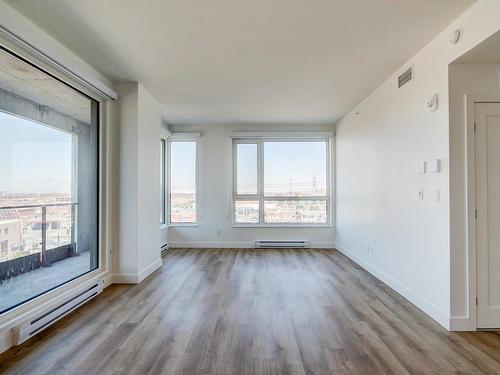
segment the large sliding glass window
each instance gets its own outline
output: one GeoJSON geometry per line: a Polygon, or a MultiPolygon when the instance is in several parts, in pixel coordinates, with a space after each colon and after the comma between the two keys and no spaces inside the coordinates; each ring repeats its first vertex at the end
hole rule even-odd
{"type": "Polygon", "coordinates": [[[98,103],[28,63],[5,51],[0,49],[0,287],[0,313],[10,309],[98,267],[98,103]]]}
{"type": "Polygon", "coordinates": [[[234,213],[233,220],[235,225],[328,225],[330,221],[329,176],[330,157],[329,146],[329,138],[319,139],[259,138],[234,138],[233,143],[233,203],[234,213]]]}
{"type": "Polygon", "coordinates": [[[191,225],[197,224],[197,140],[170,140],[169,145],[169,182],[168,186],[169,192],[169,198],[168,207],[170,224],[191,225]]]}

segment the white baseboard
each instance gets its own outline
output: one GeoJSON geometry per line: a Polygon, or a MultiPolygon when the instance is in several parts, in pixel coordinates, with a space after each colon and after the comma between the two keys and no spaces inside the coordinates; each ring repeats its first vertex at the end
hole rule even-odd
{"type": "Polygon", "coordinates": [[[108,287],[109,286],[113,283],[113,275],[110,273],[106,273],[105,277],[103,277],[103,289],[108,287]]]}
{"type": "Polygon", "coordinates": [[[476,325],[476,321],[468,317],[451,317],[449,326],[451,331],[476,331],[477,329],[476,325]]]}
{"type": "Polygon", "coordinates": [[[253,242],[169,242],[169,249],[176,248],[253,248],[254,246],[253,242]]]}
{"type": "Polygon", "coordinates": [[[444,312],[432,303],[389,275],[370,263],[364,260],[352,252],[337,244],[336,248],[343,254],[362,267],[371,274],[383,282],[401,295],[441,325],[448,330],[450,330],[450,316],[444,312]]]}
{"type": "MultiPolygon", "coordinates": [[[[169,242],[169,248],[231,248],[254,249],[254,242],[169,242]]],[[[335,242],[311,242],[311,248],[331,249],[335,248],[335,242]]]]}
{"type": "Polygon", "coordinates": [[[312,242],[311,244],[311,248],[320,249],[335,249],[336,244],[333,242],[312,242]]]}
{"type": "Polygon", "coordinates": [[[138,277],[139,283],[145,279],[151,274],[162,266],[163,263],[161,257],[154,262],[148,266],[142,271],[139,273],[138,277]]]}
{"type": "Polygon", "coordinates": [[[113,274],[112,284],[137,284],[139,283],[137,274],[113,274]]]}
{"type": "Polygon", "coordinates": [[[114,284],[138,284],[141,282],[157,269],[161,267],[162,263],[161,257],[148,266],[142,271],[137,274],[114,274],[112,279],[114,284]]]}

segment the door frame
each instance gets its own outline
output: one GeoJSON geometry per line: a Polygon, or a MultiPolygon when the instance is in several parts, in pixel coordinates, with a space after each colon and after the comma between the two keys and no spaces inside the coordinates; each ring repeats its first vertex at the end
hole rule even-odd
{"type": "Polygon", "coordinates": [[[466,243],[467,255],[467,269],[469,325],[468,329],[474,331],[478,329],[477,314],[477,263],[476,234],[476,176],[475,145],[475,104],[482,103],[500,103],[500,94],[490,93],[485,93],[481,94],[465,94],[465,105],[466,165],[466,233],[467,239],[466,243]]]}

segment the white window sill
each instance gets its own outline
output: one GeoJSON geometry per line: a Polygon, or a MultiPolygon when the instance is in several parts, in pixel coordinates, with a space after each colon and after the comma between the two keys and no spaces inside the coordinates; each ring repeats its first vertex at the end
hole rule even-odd
{"type": "Polygon", "coordinates": [[[234,228],[332,228],[332,224],[276,224],[239,224],[233,223],[232,226],[234,228]]]}
{"type": "Polygon", "coordinates": [[[200,226],[196,223],[174,223],[176,224],[171,223],[166,226],[168,227],[197,227],[200,226]]]}

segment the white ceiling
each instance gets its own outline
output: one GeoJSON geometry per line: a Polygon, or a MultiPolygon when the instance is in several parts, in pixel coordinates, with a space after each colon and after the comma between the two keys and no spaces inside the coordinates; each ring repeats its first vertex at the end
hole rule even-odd
{"type": "Polygon", "coordinates": [[[165,105],[167,121],[175,124],[194,123],[333,123],[364,98],[378,85],[471,5],[475,0],[178,0],[10,0],[9,3],[111,79],[139,81],[165,105]]]}

